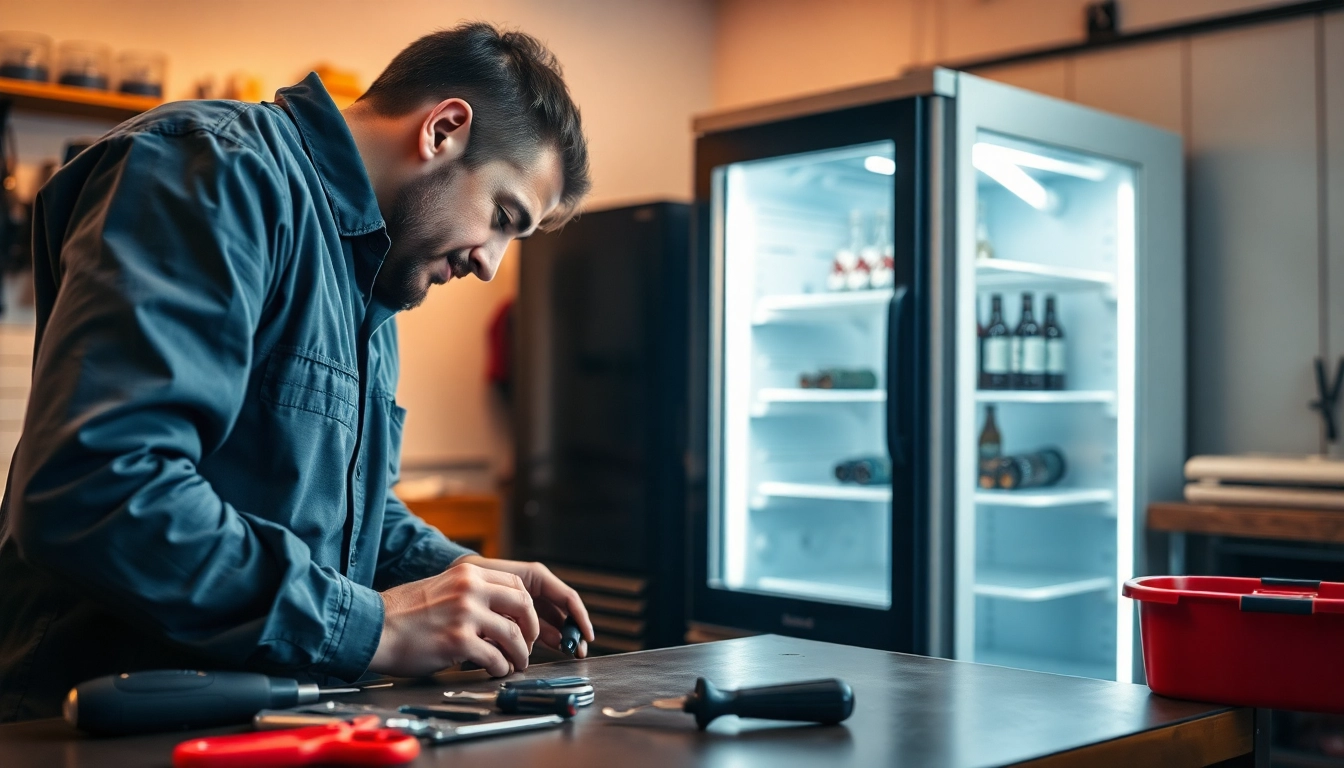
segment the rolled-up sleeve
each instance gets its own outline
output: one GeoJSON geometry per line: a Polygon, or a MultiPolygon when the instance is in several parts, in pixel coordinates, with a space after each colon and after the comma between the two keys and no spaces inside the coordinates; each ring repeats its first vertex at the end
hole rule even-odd
{"type": "Polygon", "coordinates": [[[53,281],[62,286],[39,335],[31,401],[11,480],[10,529],[25,561],[63,578],[132,619],[137,618],[169,639],[233,666],[352,680],[364,672],[379,642],[384,610],[379,594],[312,560],[308,546],[287,528],[228,504],[198,471],[199,462],[229,436],[248,390],[254,342],[282,238],[286,190],[262,156],[203,130],[184,134],[144,133],[101,142],[96,162],[65,230],[53,281]]]}

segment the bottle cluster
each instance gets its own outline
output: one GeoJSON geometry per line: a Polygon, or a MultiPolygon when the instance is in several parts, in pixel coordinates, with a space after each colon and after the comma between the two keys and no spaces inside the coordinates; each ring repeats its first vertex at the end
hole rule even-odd
{"type": "Polygon", "coordinates": [[[1004,455],[1002,451],[1003,438],[996,422],[996,408],[991,405],[986,407],[985,421],[979,438],[978,453],[979,487],[988,490],[1015,490],[1045,487],[1057,484],[1064,476],[1067,466],[1064,454],[1060,449],[1052,447],[1018,455],[1004,455]]]}
{"type": "Polygon", "coordinates": [[[991,314],[987,324],[978,324],[979,347],[979,388],[989,390],[1019,389],[1024,390],[1062,390],[1066,388],[1066,349],[1064,333],[1058,322],[1055,296],[1045,296],[1045,322],[1039,322],[1035,319],[1033,294],[1023,292],[1021,316],[1015,329],[1010,330],[1003,316],[1002,295],[991,295],[991,314]]]}
{"type": "Polygon", "coordinates": [[[844,291],[887,288],[894,284],[894,246],[889,224],[890,213],[882,209],[870,213],[853,209],[850,213],[850,236],[849,245],[836,251],[826,283],[829,291],[844,291]]]}

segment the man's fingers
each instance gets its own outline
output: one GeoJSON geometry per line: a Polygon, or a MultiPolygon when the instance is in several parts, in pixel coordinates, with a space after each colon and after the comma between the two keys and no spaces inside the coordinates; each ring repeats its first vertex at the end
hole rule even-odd
{"type": "MultiPolygon", "coordinates": [[[[531,641],[525,641],[519,626],[507,618],[496,614],[492,614],[481,619],[479,625],[482,636],[494,644],[514,670],[521,671],[527,667],[531,641]]],[[[492,676],[501,676],[496,674],[491,670],[492,676]]],[[[508,674],[507,668],[503,674],[508,674]]]]}
{"type": "Polygon", "coordinates": [[[478,573],[482,579],[490,583],[508,587],[527,592],[527,587],[521,578],[514,574],[499,570],[477,566],[472,566],[478,573]]]}
{"type": "Polygon", "coordinates": [[[460,651],[466,659],[482,667],[493,677],[503,677],[511,673],[513,669],[508,660],[498,647],[479,637],[471,637],[463,640],[460,647],[460,651]]]}
{"type": "Polygon", "coordinates": [[[556,650],[560,650],[561,636],[559,630],[551,624],[547,623],[543,623],[538,638],[538,642],[549,648],[556,650]]]}
{"type": "Polygon", "coordinates": [[[487,585],[487,604],[495,614],[512,619],[521,633],[525,645],[530,648],[537,638],[539,631],[539,623],[532,599],[526,592],[497,584],[487,585]]]}
{"type": "Polygon", "coordinates": [[[544,598],[537,598],[534,602],[535,609],[540,620],[558,629],[562,626],[566,616],[565,612],[548,600],[544,598]]]}
{"type": "Polygon", "coordinates": [[[542,597],[559,607],[570,617],[574,619],[580,628],[583,639],[590,641],[595,639],[594,631],[587,610],[577,592],[547,570],[543,575],[540,592],[542,597]]]}

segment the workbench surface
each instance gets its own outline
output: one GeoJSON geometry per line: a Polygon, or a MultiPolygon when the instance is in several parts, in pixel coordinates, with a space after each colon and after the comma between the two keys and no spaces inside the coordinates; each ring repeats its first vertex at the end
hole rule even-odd
{"type": "MultiPolygon", "coordinates": [[[[1152,694],[1146,687],[914,656],[769,635],[683,647],[531,666],[524,677],[589,676],[596,689],[596,703],[561,728],[426,748],[414,764],[499,767],[714,766],[781,768],[794,765],[841,766],[946,766],[950,768],[1034,764],[1041,766],[1205,766],[1231,759],[1230,765],[1254,765],[1255,713],[1247,709],[1167,699],[1152,694]],[[844,724],[826,727],[723,718],[699,733],[689,715],[654,710],[620,722],[600,715],[602,706],[625,707],[689,691],[701,675],[725,689],[838,676],[855,690],[855,712],[844,724]]],[[[98,739],[84,737],[57,719],[0,726],[0,764],[6,768],[59,767],[170,766],[172,749],[186,734],[98,739]]],[[[388,705],[441,702],[443,690],[489,690],[497,683],[479,678],[448,677],[344,696],[340,700],[388,705]]],[[[241,732],[245,727],[194,732],[190,735],[241,732]]]]}

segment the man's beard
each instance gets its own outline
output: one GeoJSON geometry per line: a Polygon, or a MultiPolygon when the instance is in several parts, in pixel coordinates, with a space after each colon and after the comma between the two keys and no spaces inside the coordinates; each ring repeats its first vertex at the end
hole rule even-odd
{"type": "MultiPolygon", "coordinates": [[[[374,295],[386,304],[399,310],[411,309],[424,302],[431,283],[425,276],[433,264],[445,258],[445,254],[435,252],[438,234],[445,225],[432,213],[432,201],[443,196],[455,171],[450,167],[438,174],[419,178],[407,184],[398,192],[386,224],[391,246],[375,281],[374,295]]],[[[464,277],[469,271],[468,254],[460,251],[447,255],[454,277],[464,277]]]]}

